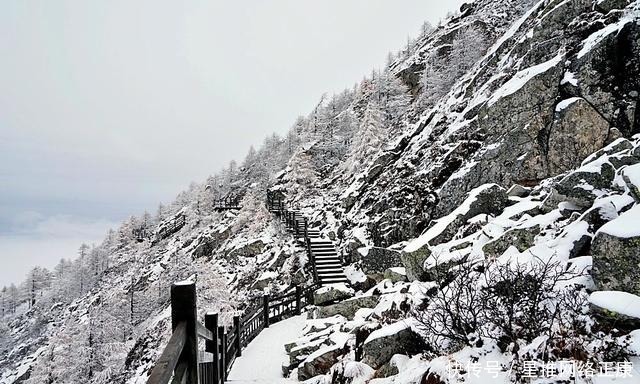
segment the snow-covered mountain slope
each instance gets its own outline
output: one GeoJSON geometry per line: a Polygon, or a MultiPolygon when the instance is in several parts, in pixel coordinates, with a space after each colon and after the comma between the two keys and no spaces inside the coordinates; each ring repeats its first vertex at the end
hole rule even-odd
{"type": "Polygon", "coordinates": [[[445,380],[448,363],[498,362],[500,380],[522,380],[525,359],[551,362],[572,358],[581,362],[631,359],[639,352],[637,314],[630,308],[640,294],[638,212],[640,197],[639,163],[640,2],[623,0],[476,0],[434,29],[426,28],[421,36],[391,58],[389,65],[343,93],[322,99],[309,115],[299,119],[284,138],[269,136],[259,150],[251,149],[245,160],[188,189],[154,217],[132,218],[95,248],[84,250],[77,261],[61,264],[54,272],[35,271],[23,286],[2,293],[5,317],[0,330],[0,383],[143,383],[169,333],[168,288],[173,280],[198,279],[199,308],[227,313],[244,305],[263,290],[280,291],[290,284],[311,281],[306,257],[263,206],[266,188],[280,189],[344,254],[352,287],[341,286],[317,293],[317,306],[301,340],[287,346],[292,377],[320,382],[438,383],[445,380]],[[213,199],[231,193],[244,194],[241,210],[215,211],[213,199]],[[508,375],[501,367],[515,364],[508,375]]]}

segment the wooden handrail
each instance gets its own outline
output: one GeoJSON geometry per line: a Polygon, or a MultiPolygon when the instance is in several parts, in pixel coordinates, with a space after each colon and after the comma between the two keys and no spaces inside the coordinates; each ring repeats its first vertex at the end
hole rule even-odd
{"type": "Polygon", "coordinates": [[[196,305],[195,284],[173,284],[171,291],[172,317],[173,332],[168,343],[150,374],[147,384],[166,384],[170,383],[199,384],[223,384],[236,358],[240,356],[243,348],[271,323],[277,322],[289,316],[299,315],[303,306],[309,304],[308,296],[318,286],[315,284],[305,288],[295,286],[293,290],[272,298],[267,295],[263,296],[261,305],[257,307],[249,307],[244,314],[234,316],[233,325],[225,328],[218,325],[218,313],[210,313],[205,316],[205,326],[196,320],[196,305]],[[197,338],[206,339],[205,350],[213,355],[213,362],[199,364],[197,354],[197,338]]]}
{"type": "Polygon", "coordinates": [[[168,343],[158,361],[152,371],[146,384],[154,384],[169,383],[178,364],[180,356],[186,343],[186,334],[187,326],[186,322],[181,322],[174,331],[168,343]]]}
{"type": "Polygon", "coordinates": [[[198,336],[204,339],[209,341],[213,341],[214,337],[213,332],[209,330],[203,325],[199,322],[197,324],[197,328],[198,336]]]}

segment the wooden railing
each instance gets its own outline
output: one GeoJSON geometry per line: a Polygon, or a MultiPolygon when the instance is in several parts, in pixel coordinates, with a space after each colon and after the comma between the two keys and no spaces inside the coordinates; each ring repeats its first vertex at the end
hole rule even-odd
{"type": "Polygon", "coordinates": [[[168,343],[150,374],[146,384],[166,384],[171,383],[198,384],[222,384],[227,378],[235,359],[241,355],[244,348],[265,328],[290,316],[301,314],[302,309],[313,302],[313,291],[317,286],[311,286],[304,288],[297,286],[283,294],[273,297],[263,295],[261,302],[249,307],[243,314],[234,316],[232,326],[226,327],[219,324],[219,315],[215,313],[206,313],[203,326],[197,319],[197,303],[195,283],[178,283],[171,286],[171,296],[172,334],[168,343]],[[204,339],[205,351],[198,351],[198,339],[204,339]],[[201,356],[205,357],[207,361],[201,361],[201,356]]]}
{"type": "Polygon", "coordinates": [[[240,203],[243,197],[239,195],[230,195],[223,198],[216,199],[213,204],[213,208],[217,210],[236,209],[240,209],[240,203]]]}
{"type": "Polygon", "coordinates": [[[315,260],[311,253],[310,240],[308,232],[309,228],[308,217],[296,218],[294,211],[288,209],[285,199],[285,195],[279,191],[273,191],[267,190],[267,208],[285,223],[286,227],[290,229],[296,238],[303,238],[306,252],[311,265],[315,284],[318,284],[319,282],[315,260]],[[301,231],[300,227],[303,227],[301,231]]]}

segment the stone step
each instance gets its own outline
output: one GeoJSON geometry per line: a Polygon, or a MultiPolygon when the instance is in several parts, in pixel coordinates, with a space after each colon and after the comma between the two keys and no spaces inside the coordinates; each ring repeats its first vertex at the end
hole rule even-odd
{"type": "Polygon", "coordinates": [[[316,260],[316,266],[320,267],[320,266],[324,267],[331,266],[338,266],[342,267],[341,263],[340,261],[336,259],[337,260],[327,260],[319,261],[321,260],[316,260]]]}
{"type": "Polygon", "coordinates": [[[321,279],[329,279],[333,278],[337,279],[342,278],[346,278],[346,277],[343,272],[324,272],[318,271],[318,277],[321,279]]]}
{"type": "Polygon", "coordinates": [[[316,262],[321,261],[340,261],[340,258],[335,255],[319,256],[315,256],[314,254],[314,259],[316,262]]]}
{"type": "Polygon", "coordinates": [[[310,247],[312,251],[336,251],[335,247],[331,246],[314,246],[312,243],[310,247]]]}
{"type": "Polygon", "coordinates": [[[321,278],[319,275],[318,278],[319,279],[321,284],[325,284],[342,283],[348,283],[349,281],[346,276],[341,277],[337,277],[321,278]]]}
{"type": "Polygon", "coordinates": [[[338,253],[335,251],[316,251],[312,250],[311,253],[315,256],[331,256],[338,257],[338,253]]]}
{"type": "Polygon", "coordinates": [[[344,271],[343,273],[342,269],[325,269],[317,268],[317,272],[319,276],[322,275],[322,276],[331,275],[344,275],[344,271]]]}

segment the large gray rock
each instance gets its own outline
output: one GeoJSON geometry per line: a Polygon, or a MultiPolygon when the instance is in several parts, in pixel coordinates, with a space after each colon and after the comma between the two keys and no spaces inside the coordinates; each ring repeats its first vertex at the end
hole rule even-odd
{"type": "Polygon", "coordinates": [[[345,300],[354,296],[354,290],[342,283],[340,284],[334,284],[323,287],[318,289],[314,291],[313,296],[314,300],[314,304],[320,306],[328,304],[337,301],[345,300]]]}
{"type": "Polygon", "coordinates": [[[266,244],[261,240],[253,240],[232,250],[227,253],[227,257],[233,259],[240,257],[251,257],[256,256],[260,254],[264,251],[266,244]]]}
{"type": "Polygon", "coordinates": [[[426,281],[426,275],[424,269],[424,264],[427,259],[431,256],[431,251],[428,245],[425,245],[413,252],[403,252],[401,255],[401,260],[404,267],[405,267],[406,275],[409,281],[426,281]]]}
{"type": "Polygon", "coordinates": [[[403,265],[406,270],[407,277],[410,281],[419,280],[423,281],[431,278],[424,270],[424,262],[431,256],[430,246],[451,240],[461,227],[466,224],[469,219],[481,214],[498,214],[504,210],[508,202],[508,197],[505,189],[495,184],[488,184],[479,187],[470,192],[467,198],[460,207],[452,212],[446,217],[441,218],[440,220],[447,220],[442,229],[430,236],[429,232],[434,230],[439,223],[434,224],[421,236],[428,236],[430,237],[426,244],[417,249],[402,252],[400,257],[403,265]]]}
{"type": "Polygon", "coordinates": [[[361,257],[361,268],[365,274],[378,273],[384,273],[384,271],[390,268],[397,267],[402,265],[401,256],[401,252],[385,248],[377,247],[373,247],[368,250],[366,256],[361,257]]]}
{"type": "Polygon", "coordinates": [[[596,198],[600,196],[602,191],[611,189],[615,171],[614,167],[608,162],[597,162],[577,170],[569,174],[559,181],[553,189],[551,195],[544,201],[544,208],[548,210],[555,209],[559,203],[564,201],[572,203],[581,208],[587,208],[591,206],[596,198]]]}
{"type": "Polygon", "coordinates": [[[327,337],[323,337],[316,339],[300,345],[295,345],[291,346],[288,352],[289,356],[289,366],[294,367],[298,365],[301,361],[306,359],[310,355],[322,348],[335,344],[327,337]]]}
{"type": "Polygon", "coordinates": [[[298,369],[298,380],[303,381],[307,380],[315,376],[325,374],[329,371],[332,366],[337,363],[339,358],[344,352],[343,348],[337,347],[326,349],[322,349],[307,357],[305,361],[301,363],[298,369]]]}
{"type": "Polygon", "coordinates": [[[368,365],[376,369],[380,368],[385,364],[396,354],[413,355],[423,351],[425,347],[423,340],[409,327],[401,323],[395,323],[372,333],[363,345],[363,362],[368,365]]]}
{"type": "MultiPolygon", "coordinates": [[[[592,276],[597,287],[601,290],[612,290],[623,291],[637,295],[640,295],[640,234],[633,236],[622,236],[608,233],[612,224],[616,223],[617,219],[604,225],[596,235],[593,240],[591,247],[591,251],[593,256],[593,265],[592,276]]],[[[636,206],[632,210],[640,211],[640,207],[636,206]]],[[[640,225],[637,221],[636,226],[640,225]]],[[[627,228],[631,230],[634,228],[627,228]]]]}
{"type": "Polygon", "coordinates": [[[211,233],[204,235],[199,236],[194,242],[191,246],[193,250],[192,253],[195,258],[211,256],[215,248],[216,248],[231,235],[231,229],[227,227],[224,231],[220,232],[211,233]]]}
{"type": "Polygon", "coordinates": [[[609,123],[585,100],[581,98],[571,98],[560,102],[556,108],[554,121],[548,135],[547,161],[550,174],[558,174],[578,167],[585,158],[605,145],[609,131],[609,123]]]}
{"type": "Polygon", "coordinates": [[[317,307],[309,314],[316,318],[324,318],[336,315],[341,315],[345,317],[349,320],[353,320],[354,316],[358,309],[365,308],[374,308],[378,302],[378,297],[374,296],[361,296],[359,297],[351,298],[335,304],[321,307],[317,307]]]}
{"type": "Polygon", "coordinates": [[[487,258],[496,258],[502,255],[510,246],[515,246],[521,253],[532,246],[533,246],[535,238],[540,231],[540,227],[537,225],[526,228],[517,228],[509,230],[496,239],[486,244],[482,248],[487,258]]]}
{"type": "Polygon", "coordinates": [[[525,197],[529,195],[531,191],[531,189],[518,184],[514,184],[509,188],[507,192],[507,196],[512,197],[525,197]]]}
{"type": "MultiPolygon", "coordinates": [[[[637,132],[638,122],[637,101],[637,93],[640,88],[640,41],[637,37],[640,32],[640,23],[636,20],[627,23],[614,33],[610,33],[595,41],[595,45],[571,62],[571,70],[579,80],[577,84],[578,94],[585,99],[613,126],[619,129],[623,136],[628,137],[637,132]]],[[[604,11],[622,6],[623,1],[607,0],[601,3],[604,11]]]]}
{"type": "Polygon", "coordinates": [[[433,246],[451,240],[458,231],[460,227],[467,223],[467,220],[480,214],[489,214],[493,215],[501,213],[508,204],[508,197],[505,189],[498,185],[494,184],[488,184],[479,187],[470,192],[468,197],[461,205],[467,208],[457,213],[454,211],[455,216],[440,233],[432,237],[428,243],[433,246]]]}

